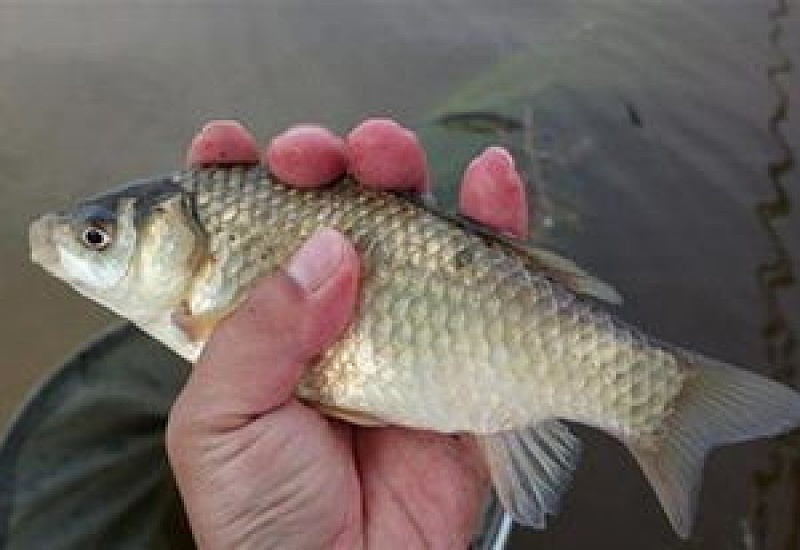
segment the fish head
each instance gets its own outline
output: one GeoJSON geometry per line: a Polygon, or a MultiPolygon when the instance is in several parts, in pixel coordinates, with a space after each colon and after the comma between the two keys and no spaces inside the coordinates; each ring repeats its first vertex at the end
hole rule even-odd
{"type": "Polygon", "coordinates": [[[47,214],[32,223],[29,234],[32,260],[82,294],[142,326],[178,308],[189,289],[193,275],[204,254],[206,237],[194,219],[191,198],[171,175],[132,183],[95,197],[84,200],[68,211],[47,214]]]}

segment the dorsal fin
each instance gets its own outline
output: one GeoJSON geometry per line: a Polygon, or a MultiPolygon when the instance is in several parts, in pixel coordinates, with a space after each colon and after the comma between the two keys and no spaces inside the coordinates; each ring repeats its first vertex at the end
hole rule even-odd
{"type": "Polygon", "coordinates": [[[463,216],[450,214],[438,208],[428,199],[423,199],[419,195],[406,192],[397,192],[396,194],[434,215],[457,225],[464,230],[480,237],[490,243],[507,247],[517,253],[532,269],[544,273],[551,279],[563,285],[574,293],[589,296],[614,304],[622,304],[622,295],[609,284],[588,273],[571,260],[551,251],[536,247],[495,232],[463,216]]]}
{"type": "Polygon", "coordinates": [[[571,260],[555,253],[541,248],[517,244],[512,241],[510,245],[515,247],[517,251],[528,256],[538,268],[552,274],[554,278],[575,292],[586,295],[614,304],[619,304],[623,301],[621,294],[612,286],[585,271],[571,260]]]}

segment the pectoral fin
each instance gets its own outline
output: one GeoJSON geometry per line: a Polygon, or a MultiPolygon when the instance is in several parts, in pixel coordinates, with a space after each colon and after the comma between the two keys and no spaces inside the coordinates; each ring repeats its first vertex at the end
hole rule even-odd
{"type": "Polygon", "coordinates": [[[214,310],[198,314],[193,314],[187,304],[184,301],[179,308],[172,312],[172,317],[173,323],[183,332],[190,341],[195,342],[206,342],[219,322],[232,312],[234,308],[229,308],[214,310]]]}

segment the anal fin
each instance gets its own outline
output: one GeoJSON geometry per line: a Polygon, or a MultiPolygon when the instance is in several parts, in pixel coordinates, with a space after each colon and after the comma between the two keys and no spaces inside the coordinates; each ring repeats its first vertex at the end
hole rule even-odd
{"type": "Polygon", "coordinates": [[[505,509],[518,523],[544,529],[547,515],[554,515],[558,511],[562,497],[568,486],[579,459],[581,445],[579,440],[570,432],[567,426],[556,420],[546,420],[529,429],[499,433],[480,437],[478,441],[484,453],[495,489],[505,509]]]}

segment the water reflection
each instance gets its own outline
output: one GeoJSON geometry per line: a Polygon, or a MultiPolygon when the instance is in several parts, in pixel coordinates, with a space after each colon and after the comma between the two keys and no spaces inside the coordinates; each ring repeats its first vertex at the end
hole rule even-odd
{"type": "MultiPolygon", "coordinates": [[[[765,321],[761,332],[771,376],[789,384],[797,384],[797,335],[781,304],[781,297],[795,286],[796,281],[792,257],[779,229],[792,214],[792,203],[785,186],[796,166],[793,151],[782,128],[788,120],[789,96],[781,80],[790,75],[793,65],[783,49],[784,24],[790,12],[789,0],[779,0],[777,6],[769,12],[770,25],[769,42],[774,59],[767,69],[767,77],[775,99],[774,106],[768,120],[768,130],[777,147],[778,156],[766,166],[773,196],[756,204],[757,217],[772,250],[772,256],[756,268],[756,277],[765,308],[765,321]]],[[[753,515],[752,530],[746,534],[745,541],[750,548],[766,548],[772,536],[781,531],[773,522],[786,526],[786,519],[791,518],[783,541],[775,541],[780,548],[793,549],[800,547],[800,432],[776,439],[769,455],[769,464],[757,471],[754,477],[757,498],[753,515]],[[783,503],[772,495],[781,487],[789,487],[794,493],[786,498],[789,502],[783,503]]]]}

